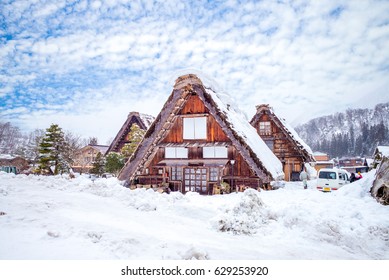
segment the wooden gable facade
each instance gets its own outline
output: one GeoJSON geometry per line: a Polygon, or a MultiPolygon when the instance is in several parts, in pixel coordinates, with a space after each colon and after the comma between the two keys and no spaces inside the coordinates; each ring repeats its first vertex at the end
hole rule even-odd
{"type": "Polygon", "coordinates": [[[106,155],[110,152],[115,152],[119,153],[124,146],[126,144],[130,142],[128,138],[128,135],[131,129],[131,126],[134,124],[138,125],[140,128],[146,131],[154,120],[154,117],[150,116],[151,115],[142,114],[138,112],[130,112],[126,120],[112,142],[105,154],[106,155]]]}
{"type": "Polygon", "coordinates": [[[268,184],[273,178],[257,158],[253,159],[250,155],[254,153],[228,126],[212,98],[206,91],[201,81],[194,75],[187,75],[177,79],[174,89],[168,100],[133,155],[126,164],[119,175],[119,180],[126,180],[126,186],[138,184],[153,186],[168,185],[171,190],[185,193],[191,191],[203,194],[211,194],[214,187],[224,182],[228,183],[231,187],[242,186],[257,188],[268,184]]]}
{"type": "Polygon", "coordinates": [[[252,126],[256,129],[259,135],[282,163],[286,181],[295,181],[299,180],[299,174],[304,167],[305,163],[315,162],[311,149],[300,139],[295,131],[282,119],[277,117],[270,106],[267,104],[264,104],[256,106],[257,111],[250,122],[252,126]]]}
{"type": "Polygon", "coordinates": [[[74,172],[85,173],[89,173],[90,169],[93,167],[93,163],[95,160],[98,153],[105,154],[108,148],[108,146],[102,145],[94,145],[88,144],[90,145],[85,146],[77,151],[72,168],[74,172]]]}

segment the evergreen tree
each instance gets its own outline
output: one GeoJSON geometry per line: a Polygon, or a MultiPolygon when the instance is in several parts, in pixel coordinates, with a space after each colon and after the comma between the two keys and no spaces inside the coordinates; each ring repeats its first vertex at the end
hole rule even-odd
{"type": "Polygon", "coordinates": [[[93,163],[93,167],[91,168],[90,173],[93,174],[100,176],[104,173],[105,169],[105,162],[103,157],[101,153],[99,152],[96,156],[96,157],[93,163]]]}
{"type": "Polygon", "coordinates": [[[362,154],[363,146],[363,142],[361,134],[360,136],[358,136],[356,140],[355,145],[354,155],[358,155],[361,156],[362,154]]]}
{"type": "Polygon", "coordinates": [[[97,137],[89,137],[88,142],[89,145],[98,145],[98,141],[97,137]]]}
{"type": "Polygon", "coordinates": [[[116,177],[124,165],[124,160],[125,162],[124,156],[118,153],[112,152],[111,152],[107,155],[106,160],[106,162],[105,167],[106,171],[110,173],[115,174],[116,177]]]}
{"type": "Polygon", "coordinates": [[[39,154],[40,152],[38,169],[40,173],[45,174],[52,174],[56,175],[60,173],[68,171],[70,167],[68,162],[64,157],[64,152],[66,149],[66,142],[64,138],[64,134],[59,126],[55,124],[51,124],[50,128],[46,129],[46,134],[42,139],[39,145],[39,154]]]}
{"type": "Polygon", "coordinates": [[[354,126],[351,124],[349,131],[350,137],[350,142],[348,151],[349,155],[353,155],[355,150],[355,135],[354,126]]]}
{"type": "Polygon", "coordinates": [[[125,158],[129,158],[135,151],[138,145],[141,141],[145,135],[145,131],[138,126],[138,125],[134,123],[131,127],[130,131],[127,137],[127,139],[131,142],[126,144],[125,144],[123,148],[121,149],[121,153],[125,158]]]}

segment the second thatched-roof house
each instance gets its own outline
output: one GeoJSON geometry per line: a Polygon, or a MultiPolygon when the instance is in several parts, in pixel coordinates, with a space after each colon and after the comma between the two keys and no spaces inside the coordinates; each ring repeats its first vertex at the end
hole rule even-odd
{"type": "Polygon", "coordinates": [[[146,185],[150,186],[167,185],[173,190],[184,192],[192,191],[204,194],[211,194],[214,187],[224,182],[235,188],[235,186],[258,187],[268,186],[271,181],[283,179],[282,164],[261,139],[241,111],[234,108],[233,103],[226,95],[217,93],[209,87],[205,86],[197,76],[191,74],[179,77],[176,81],[173,91],[159,114],[149,129],[133,155],[124,166],[119,175],[119,180],[125,180],[127,186],[136,185],[146,185]]]}
{"type": "Polygon", "coordinates": [[[105,154],[107,154],[111,152],[115,152],[119,153],[124,146],[130,142],[129,138],[128,140],[128,135],[130,131],[133,124],[135,124],[139,126],[139,128],[146,131],[150,126],[154,120],[155,119],[153,116],[136,112],[130,112],[126,120],[110,145],[105,154]]]}
{"type": "Polygon", "coordinates": [[[256,106],[257,111],[250,122],[252,126],[256,129],[258,134],[278,158],[282,163],[286,181],[294,181],[299,180],[299,174],[304,167],[305,166],[310,168],[309,162],[310,163],[315,161],[311,148],[300,138],[295,130],[283,119],[277,116],[272,108],[268,104],[264,104],[256,106]]]}

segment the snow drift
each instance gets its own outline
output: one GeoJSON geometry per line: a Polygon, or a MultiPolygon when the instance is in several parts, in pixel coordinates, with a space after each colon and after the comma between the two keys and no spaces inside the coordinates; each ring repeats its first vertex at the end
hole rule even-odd
{"type": "Polygon", "coordinates": [[[309,181],[309,189],[305,191],[300,183],[287,182],[284,188],[274,191],[258,192],[254,190],[226,195],[202,196],[196,193],[178,193],[164,194],[144,189],[130,190],[122,186],[115,178],[91,180],[81,176],[71,179],[59,176],[50,177],[17,175],[0,173],[0,259],[173,259],[366,259],[389,259],[389,208],[377,203],[369,192],[375,174],[369,173],[360,180],[332,193],[321,193],[315,189],[315,181],[309,181]]]}

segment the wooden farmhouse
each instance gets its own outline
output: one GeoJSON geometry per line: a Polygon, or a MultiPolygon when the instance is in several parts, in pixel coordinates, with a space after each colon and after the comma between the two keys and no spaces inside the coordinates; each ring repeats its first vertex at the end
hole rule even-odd
{"type": "Polygon", "coordinates": [[[356,157],[347,157],[339,159],[337,164],[339,168],[346,170],[350,173],[356,173],[360,172],[365,173],[363,172],[368,172],[369,168],[366,158],[356,157]]]}
{"type": "Polygon", "coordinates": [[[142,141],[132,156],[127,162],[119,174],[119,180],[126,180],[125,186],[152,186],[167,185],[171,190],[185,192],[193,191],[202,194],[211,194],[213,190],[223,182],[228,183],[234,191],[235,186],[256,188],[268,186],[271,181],[283,179],[282,165],[250,125],[243,113],[233,107],[233,103],[228,100],[228,96],[219,94],[204,85],[196,75],[189,74],[178,78],[172,92],[162,110],[146,133],[142,141]]]}
{"type": "Polygon", "coordinates": [[[128,138],[128,135],[130,131],[132,125],[134,124],[138,125],[141,129],[146,130],[148,129],[154,120],[154,117],[146,114],[142,114],[138,112],[130,112],[125,122],[119,131],[106,152],[107,155],[110,152],[120,152],[124,145],[130,142],[128,138]]]}
{"type": "Polygon", "coordinates": [[[87,173],[88,173],[91,168],[93,167],[93,163],[95,160],[98,153],[105,154],[108,148],[108,146],[102,145],[87,145],[77,151],[72,168],[74,172],[87,173]]]}
{"type": "Polygon", "coordinates": [[[16,174],[26,172],[29,168],[30,167],[29,162],[25,159],[21,157],[17,156],[18,157],[14,157],[7,155],[0,155],[0,171],[3,171],[9,173],[14,173],[16,174]]]}
{"type": "Polygon", "coordinates": [[[312,151],[308,145],[300,138],[295,130],[289,125],[288,125],[284,119],[278,117],[273,110],[268,104],[264,104],[256,106],[257,111],[250,122],[259,135],[282,163],[286,181],[295,181],[299,180],[299,174],[303,168],[305,163],[315,162],[312,151]]]}
{"type": "Polygon", "coordinates": [[[333,159],[330,159],[328,154],[320,152],[314,152],[313,155],[315,159],[315,162],[314,167],[316,171],[318,171],[323,168],[333,168],[335,165],[335,163],[333,159]]]}

